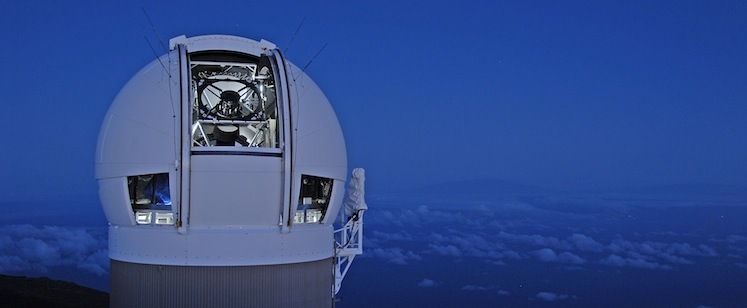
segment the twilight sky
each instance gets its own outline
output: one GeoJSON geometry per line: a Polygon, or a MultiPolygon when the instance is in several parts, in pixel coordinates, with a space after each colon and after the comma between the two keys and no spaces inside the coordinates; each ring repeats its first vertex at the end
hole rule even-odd
{"type": "Polygon", "coordinates": [[[357,3],[264,1],[87,1],[0,1],[0,101],[7,113],[0,125],[0,179],[0,274],[47,276],[105,290],[108,286],[106,222],[98,204],[93,162],[96,140],[106,109],[128,79],[165,50],[161,44],[178,35],[228,34],[277,43],[289,60],[302,68],[313,59],[306,71],[325,92],[336,111],[346,137],[349,167],[366,167],[369,210],[366,215],[365,254],[355,262],[342,288],[340,307],[431,307],[436,306],[505,307],[744,307],[747,266],[747,194],[747,1],[428,1],[427,2],[383,1],[357,3]],[[608,188],[686,184],[677,190],[638,190],[639,195],[610,195],[608,188]],[[716,185],[728,185],[732,195],[698,193],[716,185]],[[684,187],[696,188],[690,195],[671,195],[684,187]],[[156,32],[142,12],[147,10],[156,32]]]}
{"type": "Polygon", "coordinates": [[[460,2],[456,1],[339,3],[322,1],[296,3],[272,1],[254,3],[187,1],[160,3],[129,1],[73,3],[54,1],[3,1],[0,5],[0,58],[5,60],[0,91],[7,114],[0,127],[5,132],[0,166],[5,182],[0,192],[16,200],[32,194],[36,197],[95,194],[93,155],[101,119],[118,91],[134,73],[156,57],[146,38],[159,55],[165,52],[160,43],[178,35],[229,34],[272,41],[286,51],[287,59],[303,67],[325,44],[329,44],[306,70],[330,98],[345,131],[350,167],[367,167],[370,187],[383,190],[460,180],[494,178],[559,189],[579,189],[689,183],[742,185],[747,181],[747,57],[747,4],[741,1],[585,1],[575,2],[540,1],[460,2]],[[141,8],[147,10],[158,34],[154,33],[141,8]]]}

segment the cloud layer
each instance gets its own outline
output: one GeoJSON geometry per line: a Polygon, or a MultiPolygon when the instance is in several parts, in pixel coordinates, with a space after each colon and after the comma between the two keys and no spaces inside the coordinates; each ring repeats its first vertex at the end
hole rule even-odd
{"type": "MultiPolygon", "coordinates": [[[[594,307],[601,303],[625,303],[629,306],[691,306],[695,303],[717,303],[725,297],[732,302],[746,302],[747,298],[736,286],[743,285],[747,266],[747,240],[742,221],[747,208],[659,204],[659,200],[617,199],[610,202],[604,199],[526,198],[507,200],[472,200],[466,195],[464,200],[387,200],[392,203],[372,207],[367,214],[363,262],[352,270],[366,272],[362,265],[374,265],[375,272],[361,274],[367,277],[383,276],[396,277],[380,288],[389,294],[402,294],[414,306],[422,300],[438,294],[441,306],[465,305],[472,307],[517,307],[547,305],[594,307]],[[663,286],[689,290],[667,297],[651,292],[663,286]],[[724,291],[719,288],[727,283],[734,288],[724,291]]],[[[385,302],[379,301],[369,307],[384,306],[385,302]]],[[[375,298],[381,293],[377,290],[370,295],[375,298]]]]}
{"type": "Polygon", "coordinates": [[[536,293],[535,298],[546,301],[550,302],[566,300],[572,298],[572,297],[566,294],[558,294],[551,292],[541,291],[541,292],[536,293]]]}
{"type": "Polygon", "coordinates": [[[106,234],[102,232],[96,232],[82,228],[50,226],[39,227],[30,225],[12,225],[0,227],[0,272],[8,274],[37,274],[42,275],[48,272],[52,267],[72,267],[101,276],[108,274],[109,261],[107,251],[106,234]]]}
{"type": "MultiPolygon", "coordinates": [[[[395,264],[407,264],[420,261],[424,255],[435,255],[456,259],[472,258],[497,265],[505,265],[509,260],[534,259],[546,263],[556,263],[571,266],[582,266],[597,265],[613,267],[626,267],[656,270],[668,270],[680,266],[694,265],[697,258],[710,258],[719,256],[718,252],[711,246],[699,243],[652,241],[633,241],[617,236],[604,242],[580,231],[573,232],[563,237],[538,233],[520,233],[515,230],[542,230],[536,227],[532,228],[525,227],[530,222],[499,220],[495,212],[485,207],[473,209],[473,214],[465,211],[453,212],[442,210],[434,210],[422,204],[415,209],[384,210],[375,222],[378,224],[396,226],[399,231],[390,233],[377,230],[367,237],[373,245],[365,252],[371,256],[380,258],[395,264]],[[422,249],[408,250],[400,247],[421,247],[412,243],[424,245],[422,249]],[[404,229],[405,225],[413,228],[404,229]]],[[[726,241],[734,244],[745,240],[741,236],[730,236],[726,241]]],[[[532,209],[528,205],[521,210],[532,209]]],[[[531,210],[537,213],[542,213],[542,210],[531,210]]]]}

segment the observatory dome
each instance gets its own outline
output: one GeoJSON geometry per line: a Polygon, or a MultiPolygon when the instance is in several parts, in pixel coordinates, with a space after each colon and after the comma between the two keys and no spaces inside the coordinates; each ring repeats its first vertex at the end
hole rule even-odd
{"type": "Polygon", "coordinates": [[[95,175],[98,182],[100,199],[109,224],[109,249],[112,262],[200,266],[239,266],[296,263],[331,259],[335,251],[329,240],[343,200],[347,169],[345,145],[341,128],[330,103],[316,84],[299,68],[285,59],[273,43],[225,35],[209,35],[187,38],[183,36],[170,40],[170,51],[151,62],[133,76],[114,99],[101,125],[95,157],[95,175]]]}
{"type": "Polygon", "coordinates": [[[299,68],[286,60],[273,43],[225,35],[188,37],[182,36],[170,40],[170,51],[151,62],[133,76],[114,99],[101,125],[95,157],[95,171],[101,203],[109,224],[109,250],[111,283],[110,304],[114,307],[331,307],[353,259],[362,253],[363,212],[367,209],[364,199],[364,170],[353,170],[346,194],[346,149],[340,125],[330,103],[316,84],[299,68]]]}

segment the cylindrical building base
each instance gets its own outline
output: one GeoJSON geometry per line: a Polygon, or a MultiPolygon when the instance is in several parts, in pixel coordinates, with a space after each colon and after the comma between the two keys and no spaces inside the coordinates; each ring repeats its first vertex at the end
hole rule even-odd
{"type": "Polygon", "coordinates": [[[110,260],[111,288],[110,303],[111,307],[333,307],[333,258],[316,261],[290,264],[251,266],[182,266],[142,264],[110,260]]]}

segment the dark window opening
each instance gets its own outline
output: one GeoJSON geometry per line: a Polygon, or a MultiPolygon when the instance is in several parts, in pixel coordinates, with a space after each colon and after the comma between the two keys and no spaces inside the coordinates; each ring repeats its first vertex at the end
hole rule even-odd
{"type": "Polygon", "coordinates": [[[294,218],[294,223],[321,223],[325,215],[331,200],[333,179],[307,175],[302,175],[299,199],[296,212],[294,218]]]}
{"type": "Polygon", "coordinates": [[[131,176],[127,177],[129,196],[132,209],[135,215],[136,224],[148,224],[169,225],[173,225],[173,213],[171,209],[171,199],[168,173],[161,173],[157,174],[150,174],[131,176]]]}

